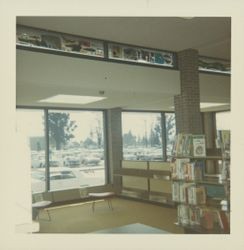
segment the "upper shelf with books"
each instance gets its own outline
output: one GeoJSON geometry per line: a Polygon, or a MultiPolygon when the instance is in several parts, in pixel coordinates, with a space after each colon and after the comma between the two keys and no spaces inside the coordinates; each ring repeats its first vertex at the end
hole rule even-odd
{"type": "Polygon", "coordinates": [[[176,137],[175,142],[172,151],[172,155],[176,157],[187,158],[202,158],[206,157],[206,150],[205,135],[197,135],[180,133],[176,135],[176,137]]]}

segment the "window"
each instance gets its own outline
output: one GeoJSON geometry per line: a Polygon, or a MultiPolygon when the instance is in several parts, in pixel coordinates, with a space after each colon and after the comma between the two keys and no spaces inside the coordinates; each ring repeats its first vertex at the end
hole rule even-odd
{"type": "Polygon", "coordinates": [[[227,112],[217,112],[216,115],[216,127],[217,131],[222,130],[230,130],[230,121],[231,123],[230,115],[231,115],[230,111],[225,111],[227,112]]]}
{"type": "Polygon", "coordinates": [[[51,191],[92,186],[105,185],[104,141],[103,112],[99,111],[74,111],[48,110],[48,112],[41,110],[17,109],[17,132],[23,136],[28,140],[29,150],[29,155],[31,159],[31,169],[32,191],[34,193],[44,192],[47,186],[51,191]],[[49,145],[48,156],[48,160],[46,163],[46,145],[49,145]],[[45,114],[47,114],[48,127],[45,128],[46,120],[45,114]],[[45,137],[45,129],[49,131],[48,138],[45,137]],[[45,175],[49,172],[49,176],[45,175]]]}
{"type": "Polygon", "coordinates": [[[45,164],[46,166],[45,159],[45,140],[44,117],[44,111],[40,110],[33,110],[17,109],[17,133],[21,135],[27,141],[29,148],[29,154],[31,161],[31,184],[33,193],[40,192],[45,192],[45,164]]]}
{"type": "Polygon", "coordinates": [[[70,188],[77,188],[90,186],[105,185],[105,179],[104,149],[103,120],[103,113],[94,111],[73,111],[49,110],[48,115],[49,143],[49,155],[50,177],[50,190],[54,190],[70,188]],[[89,176],[86,175],[85,170],[88,170],[93,174],[89,176]],[[57,180],[62,181],[62,186],[57,180]]]}
{"type": "Polygon", "coordinates": [[[122,124],[123,146],[123,159],[126,160],[158,161],[164,161],[169,160],[169,157],[171,154],[176,131],[175,120],[175,113],[153,112],[122,112],[122,124]]]}
{"type": "Polygon", "coordinates": [[[230,118],[231,113],[229,112],[217,112],[216,115],[216,133],[217,131],[216,146],[217,148],[221,148],[222,152],[223,153],[227,156],[230,156],[231,135],[230,131],[231,129],[230,120],[231,122],[231,116],[230,118]]]}
{"type": "Polygon", "coordinates": [[[165,121],[166,139],[166,151],[167,157],[171,155],[172,155],[172,151],[175,138],[176,132],[175,118],[175,114],[173,113],[165,113],[165,121]]]}
{"type": "Polygon", "coordinates": [[[16,33],[17,44],[27,47],[32,47],[41,48],[47,50],[51,50],[60,51],[68,53],[80,54],[83,55],[97,57],[104,57],[104,47],[103,42],[94,39],[84,38],[79,36],[63,34],[61,33],[48,31],[46,30],[17,25],[17,35],[16,33]]]}
{"type": "Polygon", "coordinates": [[[171,52],[149,49],[132,46],[116,44],[109,43],[108,48],[109,54],[109,58],[117,60],[135,62],[144,64],[159,65],[169,67],[174,67],[175,65],[175,61],[174,54],[171,52]]]}
{"type": "Polygon", "coordinates": [[[163,160],[162,130],[161,123],[161,113],[133,112],[122,112],[122,122],[123,144],[123,156],[124,160],[163,160]]]}

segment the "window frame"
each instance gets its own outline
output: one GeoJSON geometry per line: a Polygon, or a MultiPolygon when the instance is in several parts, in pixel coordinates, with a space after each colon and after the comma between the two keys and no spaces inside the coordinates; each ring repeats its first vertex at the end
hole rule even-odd
{"type": "MultiPolygon", "coordinates": [[[[104,159],[105,181],[104,185],[106,185],[110,182],[109,175],[109,163],[107,149],[108,145],[107,136],[107,120],[105,114],[105,110],[103,109],[85,109],[81,108],[53,107],[45,107],[33,106],[17,105],[16,108],[16,112],[19,110],[41,110],[43,111],[44,119],[44,128],[45,150],[45,171],[44,169],[45,175],[45,188],[44,192],[51,192],[55,191],[50,189],[50,164],[49,143],[50,139],[49,137],[49,133],[48,114],[49,110],[74,111],[87,111],[102,112],[103,131],[104,141],[104,159]]],[[[58,190],[60,191],[64,191],[68,189],[61,189],[63,190],[58,190]]]]}
{"type": "MultiPolygon", "coordinates": [[[[162,155],[163,159],[162,162],[168,162],[168,159],[170,159],[170,155],[167,155],[167,143],[166,126],[166,119],[165,114],[169,113],[171,114],[175,114],[175,112],[171,111],[166,111],[148,110],[128,110],[124,109],[126,110],[122,110],[122,114],[125,113],[155,113],[160,114],[161,120],[161,128],[162,134],[161,132],[162,148],[162,155]]],[[[125,159],[124,160],[123,146],[123,139],[122,142],[122,155],[124,161],[125,159]]],[[[123,120],[121,123],[121,127],[123,128],[123,120]]],[[[142,161],[140,160],[129,160],[132,161],[142,161]]],[[[122,139],[123,137],[123,132],[122,134],[122,139]]]]}

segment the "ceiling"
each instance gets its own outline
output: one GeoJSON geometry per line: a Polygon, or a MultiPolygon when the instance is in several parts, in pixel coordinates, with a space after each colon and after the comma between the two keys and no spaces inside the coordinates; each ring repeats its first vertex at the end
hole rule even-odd
{"type": "MultiPolygon", "coordinates": [[[[74,106],[88,108],[107,108],[120,107],[127,109],[172,110],[174,95],[180,94],[180,76],[178,71],[141,66],[137,66],[107,62],[51,55],[40,53],[17,50],[17,104],[40,106],[39,100],[58,94],[97,95],[101,89],[108,99],[88,105],[74,106]]],[[[197,49],[200,55],[226,59],[230,59],[231,31],[231,18],[219,17],[195,17],[191,19],[186,19],[178,17],[17,17],[17,23],[30,26],[112,41],[178,52],[185,49],[192,48],[197,49]]],[[[201,102],[215,102],[230,103],[230,77],[210,74],[200,74],[201,102]]],[[[227,108],[224,106],[216,109],[227,108]]]]}

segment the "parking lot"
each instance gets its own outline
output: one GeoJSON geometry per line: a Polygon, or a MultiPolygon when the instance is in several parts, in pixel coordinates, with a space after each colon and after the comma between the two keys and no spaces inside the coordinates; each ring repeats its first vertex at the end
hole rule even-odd
{"type": "MultiPolygon", "coordinates": [[[[103,150],[99,149],[93,150],[82,150],[62,150],[58,151],[54,150],[51,150],[49,164],[50,168],[49,169],[50,189],[53,190],[77,188],[92,186],[96,186],[105,184],[105,172],[104,155],[103,150]]],[[[32,165],[32,193],[43,192],[45,189],[45,179],[46,181],[45,172],[46,167],[45,159],[45,155],[44,151],[32,151],[31,159],[32,165]]]]}

